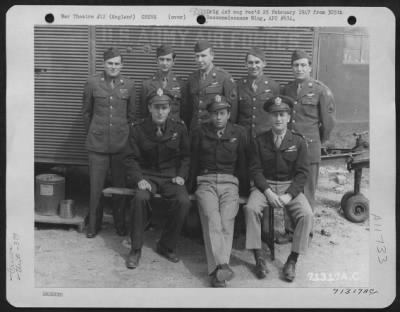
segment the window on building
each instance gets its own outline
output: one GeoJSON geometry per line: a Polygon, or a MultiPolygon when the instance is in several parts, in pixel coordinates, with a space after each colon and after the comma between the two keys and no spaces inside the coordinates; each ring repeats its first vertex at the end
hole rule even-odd
{"type": "Polygon", "coordinates": [[[343,64],[369,64],[369,38],[367,35],[355,34],[344,34],[344,47],[343,64]]]}

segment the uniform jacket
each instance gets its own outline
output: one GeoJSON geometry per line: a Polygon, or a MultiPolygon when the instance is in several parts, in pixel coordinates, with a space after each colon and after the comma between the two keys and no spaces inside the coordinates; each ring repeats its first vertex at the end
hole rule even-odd
{"type": "Polygon", "coordinates": [[[186,93],[187,91],[186,83],[172,72],[170,71],[167,76],[167,84],[165,88],[162,88],[162,81],[161,77],[160,72],[156,72],[152,77],[144,81],[143,81],[141,93],[141,108],[140,106],[141,117],[145,118],[149,115],[148,106],[151,96],[156,94],[156,93],[159,88],[163,89],[164,93],[170,95],[172,99],[171,104],[171,111],[169,115],[172,118],[176,120],[182,120],[186,122],[188,118],[186,110],[185,111],[187,99],[186,93]]]}
{"type": "Polygon", "coordinates": [[[127,168],[127,184],[130,186],[137,186],[137,183],[144,178],[144,175],[149,175],[172,178],[178,176],[187,180],[189,171],[190,161],[190,147],[188,133],[184,122],[168,118],[166,122],[162,138],[156,135],[156,128],[150,117],[140,120],[132,125],[129,140],[124,157],[124,161],[127,168]]]}
{"type": "Polygon", "coordinates": [[[196,176],[214,173],[229,174],[236,176],[239,180],[239,186],[240,192],[245,194],[249,188],[247,166],[246,151],[247,139],[245,129],[238,125],[228,122],[222,137],[218,138],[216,128],[210,123],[206,123],[201,125],[194,130],[191,143],[191,154],[192,158],[190,176],[190,190],[194,190],[196,183],[196,176]]]}
{"type": "Polygon", "coordinates": [[[90,151],[105,153],[117,153],[122,151],[127,144],[129,132],[129,123],[133,122],[135,115],[135,89],[133,80],[120,76],[115,79],[114,88],[111,88],[110,83],[105,80],[104,73],[101,73],[89,78],[84,87],[82,111],[85,126],[87,133],[86,147],[90,151]]]}
{"type": "Polygon", "coordinates": [[[334,115],[335,111],[335,106],[333,96],[329,88],[319,81],[312,79],[303,82],[301,90],[297,96],[297,83],[294,81],[287,84],[283,89],[282,94],[291,97],[295,99],[295,103],[292,115],[292,119],[291,128],[302,134],[306,139],[308,146],[311,164],[320,162],[321,150],[321,144],[328,140],[331,132],[333,130],[335,123],[334,115]]]}
{"type": "Polygon", "coordinates": [[[209,122],[209,114],[206,108],[209,103],[214,99],[216,95],[224,95],[231,106],[231,114],[230,121],[236,121],[237,115],[237,95],[236,86],[233,79],[229,73],[220,67],[213,66],[205,80],[201,79],[201,74],[200,70],[197,70],[190,75],[188,79],[188,110],[187,112],[189,116],[188,122],[190,122],[190,128],[194,128],[199,124],[209,122]]]}
{"type": "Polygon", "coordinates": [[[238,103],[239,103],[238,124],[244,126],[251,134],[254,137],[259,134],[268,130],[271,128],[271,124],[269,115],[263,108],[265,102],[268,98],[279,95],[280,91],[280,87],[278,83],[265,75],[264,75],[256,79],[257,90],[254,93],[252,86],[253,79],[243,78],[237,83],[238,103]]]}
{"type": "Polygon", "coordinates": [[[286,193],[292,194],[293,198],[297,196],[299,192],[302,192],[307,179],[309,162],[306,143],[304,139],[300,134],[292,132],[288,129],[279,148],[276,148],[273,138],[272,130],[263,133],[252,140],[250,150],[250,170],[251,176],[254,181],[255,185],[263,194],[269,185],[266,179],[276,181],[292,181],[292,182],[286,193]]]}

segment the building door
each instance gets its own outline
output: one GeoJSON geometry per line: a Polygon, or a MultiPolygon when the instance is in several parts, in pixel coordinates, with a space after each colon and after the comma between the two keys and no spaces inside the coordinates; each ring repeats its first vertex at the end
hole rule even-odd
{"type": "Polygon", "coordinates": [[[319,33],[318,50],[317,79],[321,81],[329,87],[334,95],[336,106],[336,117],[338,121],[369,121],[369,42],[368,35],[364,32],[357,30],[357,32],[348,32],[342,28],[327,33],[323,32],[319,33]]]}

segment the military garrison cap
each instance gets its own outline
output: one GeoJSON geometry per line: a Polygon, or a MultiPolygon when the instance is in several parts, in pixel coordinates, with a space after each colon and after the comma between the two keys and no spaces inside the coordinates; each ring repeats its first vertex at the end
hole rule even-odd
{"type": "Polygon", "coordinates": [[[248,55],[252,55],[257,57],[261,59],[264,63],[265,61],[265,56],[264,51],[257,47],[253,47],[249,49],[246,54],[246,61],[248,56],[248,55]]]}
{"type": "Polygon", "coordinates": [[[225,108],[229,108],[232,106],[227,102],[225,97],[220,95],[216,95],[212,101],[207,105],[207,110],[210,112],[214,112],[225,108]]]}
{"type": "Polygon", "coordinates": [[[170,96],[166,95],[160,87],[156,92],[154,95],[154,93],[150,95],[150,103],[154,105],[157,105],[170,104],[171,100],[170,96]]]}
{"type": "Polygon", "coordinates": [[[176,55],[176,54],[174,50],[171,46],[164,44],[160,46],[159,46],[156,51],[157,57],[162,56],[164,56],[172,53],[174,58],[176,55]]]}
{"type": "Polygon", "coordinates": [[[198,40],[195,45],[194,49],[195,53],[197,53],[205,50],[209,48],[212,48],[211,44],[206,40],[198,40]]]}
{"type": "Polygon", "coordinates": [[[286,111],[290,112],[292,109],[294,104],[292,98],[285,96],[276,96],[268,99],[264,104],[264,110],[270,113],[282,111],[286,111]]]}
{"type": "Polygon", "coordinates": [[[110,48],[104,52],[104,61],[105,61],[112,58],[119,56],[121,56],[122,58],[120,51],[116,48],[110,48]]]}
{"type": "Polygon", "coordinates": [[[311,63],[311,58],[309,54],[306,51],[302,50],[295,50],[292,54],[291,61],[292,63],[297,60],[300,59],[305,58],[309,60],[311,63]]]}

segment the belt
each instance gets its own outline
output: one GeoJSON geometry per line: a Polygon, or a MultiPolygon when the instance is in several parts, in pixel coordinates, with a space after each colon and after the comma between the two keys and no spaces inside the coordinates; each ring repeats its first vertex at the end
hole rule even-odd
{"type": "Polygon", "coordinates": [[[292,183],[292,180],[287,180],[281,181],[266,179],[266,180],[269,184],[273,183],[271,184],[280,184],[285,185],[283,184],[288,184],[292,183]]]}
{"type": "Polygon", "coordinates": [[[224,174],[233,175],[233,172],[228,172],[220,171],[213,169],[204,169],[200,170],[200,175],[215,174],[224,174]]]}

